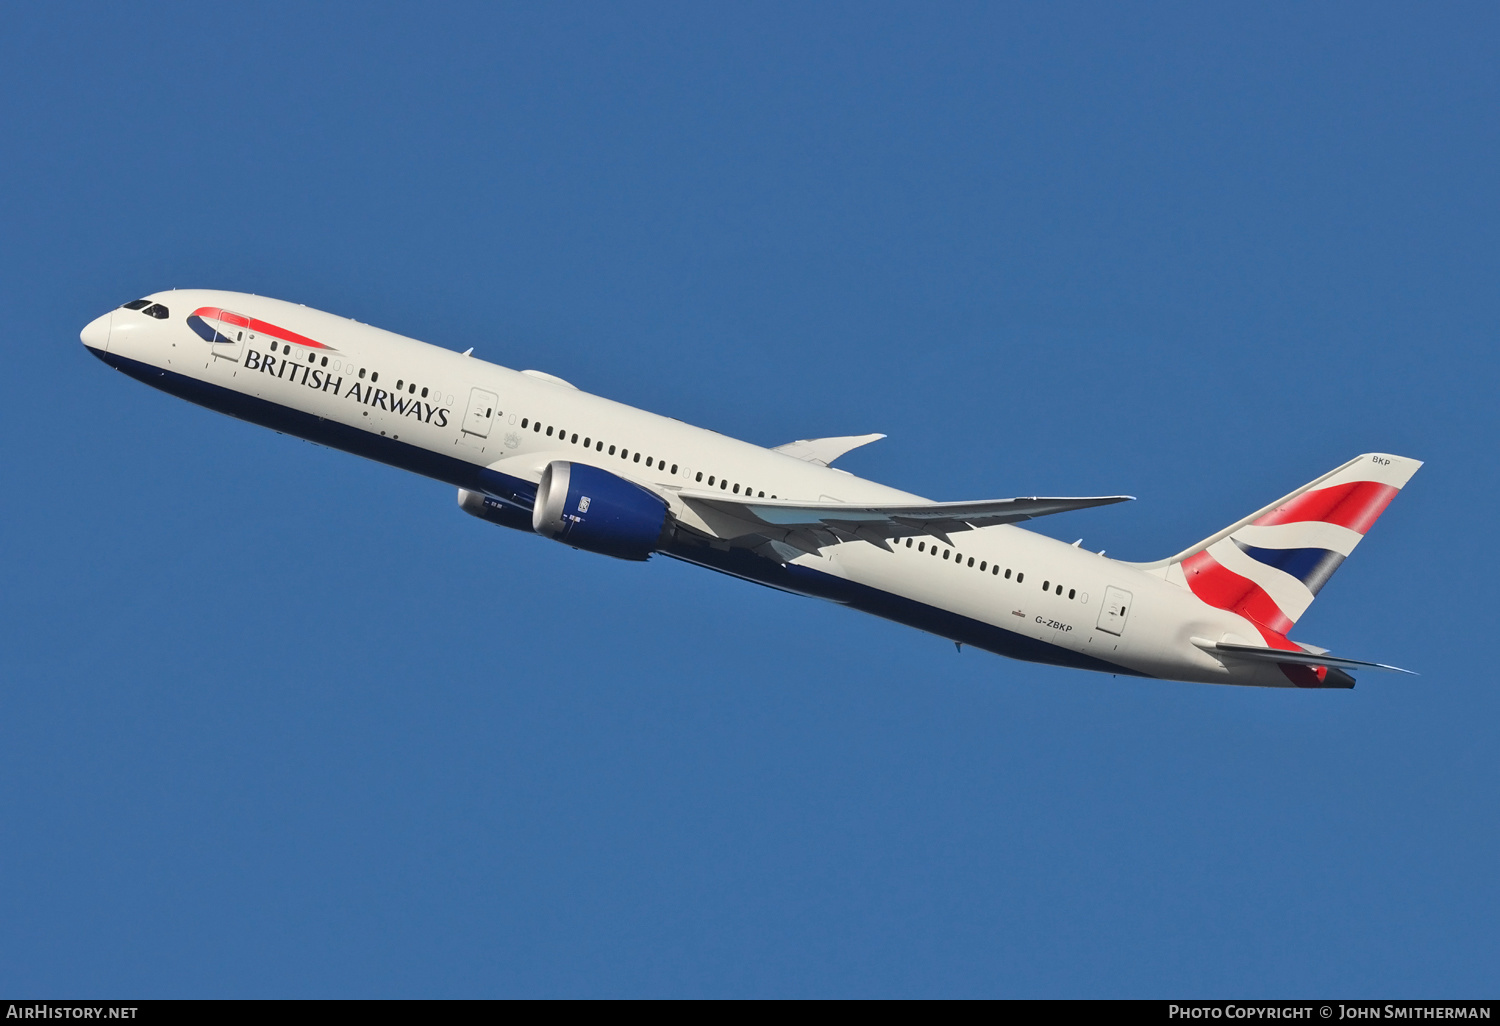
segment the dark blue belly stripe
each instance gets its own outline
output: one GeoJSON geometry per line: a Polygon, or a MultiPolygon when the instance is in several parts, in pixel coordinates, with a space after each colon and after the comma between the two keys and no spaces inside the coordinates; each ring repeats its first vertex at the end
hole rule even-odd
{"type": "Polygon", "coordinates": [[[1116,674],[1146,677],[1150,675],[1010,631],[997,626],[797,564],[781,564],[744,549],[717,550],[707,546],[678,544],[664,550],[669,556],[791,593],[827,600],[943,637],[972,647],[1015,659],[1116,674]]]}
{"type": "Polygon", "coordinates": [[[474,491],[482,491],[519,504],[529,510],[535,499],[535,484],[360,428],[329,420],[250,395],[113,354],[90,350],[100,359],[128,375],[165,392],[194,403],[240,419],[474,491]]]}

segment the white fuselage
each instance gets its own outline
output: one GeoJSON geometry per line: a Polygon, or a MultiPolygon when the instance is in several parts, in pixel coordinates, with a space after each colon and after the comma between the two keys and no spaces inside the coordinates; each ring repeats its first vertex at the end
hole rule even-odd
{"type": "Polygon", "coordinates": [[[1113,672],[1205,682],[1287,686],[1274,666],[1228,666],[1193,644],[1191,638],[1256,637],[1255,627],[1236,614],[1212,607],[1162,576],[1007,524],[952,534],[950,545],[928,536],[905,539],[888,548],[863,541],[846,542],[778,561],[719,542],[673,494],[683,490],[719,489],[727,496],[746,493],[807,502],[917,503],[920,497],[839,471],[596,396],[535,372],[520,372],[296,304],[233,292],[182,289],[148,297],[168,310],[165,319],[122,308],[89,325],[83,339],[101,359],[156,387],[221,411],[505,499],[519,510],[528,509],[543,472],[553,460],[592,464],[662,495],[682,529],[666,554],[787,590],[831,599],[968,644],[1024,659],[1113,672]],[[232,310],[253,322],[207,340],[186,322],[189,314],[206,308],[232,310]],[[275,325],[326,347],[289,346],[254,329],[254,320],[275,325]],[[1106,609],[1106,595],[1125,612],[1123,618],[1106,609]]]}

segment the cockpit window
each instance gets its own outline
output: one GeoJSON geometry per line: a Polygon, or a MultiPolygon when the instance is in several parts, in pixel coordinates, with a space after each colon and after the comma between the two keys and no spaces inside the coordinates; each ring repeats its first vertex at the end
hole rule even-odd
{"type": "Polygon", "coordinates": [[[152,304],[142,312],[147,315],[159,319],[166,319],[170,316],[168,308],[160,304],[152,304]]]}
{"type": "Polygon", "coordinates": [[[123,309],[134,310],[140,310],[147,306],[152,302],[148,299],[140,299],[123,304],[123,309]]]}

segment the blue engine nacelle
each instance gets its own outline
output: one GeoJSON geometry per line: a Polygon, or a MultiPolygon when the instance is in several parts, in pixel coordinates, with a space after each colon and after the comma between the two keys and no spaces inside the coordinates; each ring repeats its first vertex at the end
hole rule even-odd
{"type": "Polygon", "coordinates": [[[658,549],[668,520],[666,502],[648,490],[606,471],[589,465],[559,461],[550,463],[543,473],[532,515],[532,527],[537,533],[585,550],[624,559],[643,561],[658,549]]]}

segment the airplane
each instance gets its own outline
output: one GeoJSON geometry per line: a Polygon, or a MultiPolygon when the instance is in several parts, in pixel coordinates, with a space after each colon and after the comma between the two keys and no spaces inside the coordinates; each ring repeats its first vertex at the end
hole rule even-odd
{"type": "Polygon", "coordinates": [[[171,290],[128,302],[84,326],[80,340],[101,361],[150,386],[219,412],[432,478],[456,488],[459,508],[483,520],[617,559],[643,561],[660,554],[794,594],[828,600],[1002,656],[1117,675],[1261,687],[1351,688],[1354,670],[1406,671],[1290,640],[1287,633],[1421,463],[1381,452],[1360,455],[1171,557],[1143,564],[1117,560],[1014,526],[1034,518],[1126,501],[1132,496],[1031,497],[935,502],[833,468],[836,459],[884,434],[799,440],[768,449],[593,395],[541,370],[514,370],[294,303],[229,291],[171,290]]]}

